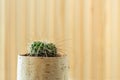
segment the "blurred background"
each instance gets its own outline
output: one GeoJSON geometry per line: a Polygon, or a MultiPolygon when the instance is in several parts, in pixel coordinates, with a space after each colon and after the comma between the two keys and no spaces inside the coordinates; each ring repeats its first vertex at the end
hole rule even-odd
{"type": "Polygon", "coordinates": [[[29,42],[36,40],[46,40],[56,42],[64,51],[66,53],[69,55],[70,67],[71,65],[70,74],[70,79],[73,80],[120,80],[120,0],[0,0],[0,80],[16,80],[17,58],[17,54],[23,53],[21,54],[23,54],[27,52],[27,47],[26,47],[29,42]]]}

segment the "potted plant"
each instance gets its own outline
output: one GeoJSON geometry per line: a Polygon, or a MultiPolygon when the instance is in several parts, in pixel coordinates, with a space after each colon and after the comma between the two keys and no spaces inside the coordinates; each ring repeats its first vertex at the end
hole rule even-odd
{"type": "Polygon", "coordinates": [[[68,71],[69,67],[68,64],[67,57],[64,53],[64,55],[59,54],[58,49],[55,44],[47,42],[39,41],[34,41],[34,42],[30,44],[29,48],[29,52],[23,55],[21,54],[18,55],[17,73],[17,80],[68,80],[68,71]]]}

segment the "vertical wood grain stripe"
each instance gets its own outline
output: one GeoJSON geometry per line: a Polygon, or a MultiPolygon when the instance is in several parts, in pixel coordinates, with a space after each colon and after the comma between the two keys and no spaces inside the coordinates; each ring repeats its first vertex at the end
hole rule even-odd
{"type": "Polygon", "coordinates": [[[10,3],[9,5],[10,1],[9,0],[5,0],[5,9],[4,7],[5,11],[5,26],[4,24],[5,30],[5,36],[4,34],[5,38],[5,43],[4,47],[5,45],[5,50],[4,54],[5,58],[5,80],[9,80],[10,78],[10,63],[9,65],[10,61],[10,56],[9,58],[10,54],[10,40],[9,42],[10,36],[10,26],[9,28],[10,22],[10,3]]]}
{"type": "MultiPolygon", "coordinates": [[[[56,6],[55,9],[55,34],[56,32],[57,36],[55,36],[55,42],[57,42],[61,41],[62,39],[63,37],[64,39],[64,12],[65,14],[64,10],[65,8],[64,7],[65,5],[64,0],[56,0],[55,5],[56,6]]],[[[58,44],[59,44],[60,43],[58,43],[58,44]]]]}
{"type": "Polygon", "coordinates": [[[118,10],[119,7],[118,2],[120,0],[116,0],[112,1],[112,29],[111,27],[112,31],[112,67],[111,65],[112,69],[112,76],[111,74],[112,80],[119,79],[119,69],[118,71],[119,67],[118,63],[119,65],[119,54],[118,50],[119,52],[118,44],[119,40],[118,42],[119,38],[118,39],[119,34],[118,29],[119,29],[118,22],[118,15],[119,17],[118,10]]]}
{"type": "Polygon", "coordinates": [[[54,36],[55,29],[54,31],[55,25],[55,6],[56,8],[55,4],[55,0],[51,1],[50,0],[46,0],[46,31],[45,31],[47,35],[48,40],[53,41],[54,41],[55,35],[54,36]]]}
{"type": "Polygon", "coordinates": [[[75,67],[75,75],[73,79],[78,80],[84,80],[83,77],[83,72],[84,64],[83,59],[84,61],[83,50],[83,0],[76,0],[75,3],[75,27],[74,25],[75,31],[74,30],[75,34],[74,37],[75,39],[74,44],[75,48],[75,52],[72,54],[75,54],[75,65],[74,63],[75,67]]]}
{"type": "MultiPolygon", "coordinates": [[[[43,0],[36,0],[36,15],[35,13],[36,17],[36,30],[37,34],[36,32],[37,38],[37,40],[39,40],[43,39],[45,35],[45,31],[43,26],[45,26],[45,2],[47,1],[43,0]]],[[[28,26],[28,28],[29,28],[29,27],[28,26]]]]}
{"type": "Polygon", "coordinates": [[[16,3],[16,35],[17,43],[16,41],[17,45],[16,43],[17,47],[17,53],[20,53],[18,54],[23,53],[21,54],[25,53],[26,53],[26,2],[27,4],[26,0],[17,0],[16,3]]]}
{"type": "MultiPolygon", "coordinates": [[[[119,10],[120,6],[120,0],[118,0],[118,27],[119,25],[118,30],[118,34],[120,34],[120,30],[119,32],[120,28],[120,8],[119,10]]],[[[120,53],[119,55],[120,51],[120,35],[118,35],[118,39],[119,37],[118,42],[118,61],[120,61],[120,53]]],[[[120,72],[119,74],[120,70],[120,62],[118,62],[118,78],[120,78],[120,72]]]]}
{"type": "Polygon", "coordinates": [[[84,15],[84,20],[83,25],[84,23],[83,27],[84,25],[83,30],[84,35],[83,33],[84,38],[83,36],[84,42],[84,47],[83,45],[84,49],[83,47],[84,51],[84,74],[83,72],[84,76],[84,80],[92,80],[91,75],[91,71],[92,67],[91,69],[92,54],[92,46],[91,48],[92,44],[92,32],[91,34],[92,30],[92,0],[84,0],[84,7],[83,11],[84,15]]]}
{"type": "Polygon", "coordinates": [[[36,10],[35,7],[36,4],[34,0],[27,0],[27,18],[28,24],[27,22],[28,26],[28,30],[29,34],[28,37],[29,35],[29,40],[31,41],[36,40],[36,24],[35,23],[36,19],[35,15],[36,17],[35,10],[36,10]]]}
{"type": "Polygon", "coordinates": [[[13,64],[9,66],[10,68],[10,72],[14,73],[12,74],[10,74],[10,79],[8,80],[15,80],[16,78],[16,67],[17,67],[15,63],[17,63],[16,55],[17,57],[16,48],[16,38],[15,40],[16,32],[15,34],[16,28],[16,15],[15,17],[16,13],[15,10],[16,12],[15,8],[16,10],[16,3],[15,5],[16,1],[17,0],[13,0],[12,3],[10,0],[10,7],[9,5],[10,9],[10,14],[9,12],[10,16],[10,26],[9,24],[10,30],[10,34],[9,32],[10,36],[10,40],[9,38],[10,42],[10,53],[11,53],[9,57],[10,57],[10,63],[13,64]]]}
{"type": "Polygon", "coordinates": [[[65,10],[64,6],[65,6],[64,0],[56,0],[55,3],[55,7],[56,5],[55,10],[55,25],[54,30],[55,36],[54,41],[55,43],[58,48],[58,52],[61,53],[61,54],[66,53],[65,48],[65,42],[67,42],[67,39],[64,38],[64,22],[65,10]],[[56,35],[57,35],[57,36],[56,37],[56,35]]]}
{"type": "Polygon", "coordinates": [[[94,79],[97,80],[103,80],[103,48],[102,50],[103,44],[103,29],[104,23],[103,25],[104,21],[104,16],[103,12],[104,14],[103,10],[104,12],[104,7],[103,0],[94,0],[93,3],[94,1],[93,6],[94,6],[94,10],[93,14],[94,12],[93,16],[94,14],[93,19],[93,28],[94,28],[93,32],[94,30],[93,34],[94,38],[93,36],[94,40],[93,39],[94,43],[94,47],[93,45],[94,50],[93,54],[94,53],[93,57],[94,55],[94,65],[93,63],[94,67],[94,70],[93,68],[94,74],[94,79]]]}
{"type": "Polygon", "coordinates": [[[74,14],[75,10],[74,12],[75,8],[75,3],[74,5],[75,1],[71,0],[66,0],[65,4],[66,2],[65,9],[65,28],[64,26],[65,32],[65,38],[68,39],[66,38],[70,39],[70,40],[66,42],[65,46],[67,49],[66,48],[67,52],[68,54],[69,52],[69,57],[71,61],[70,60],[71,66],[71,72],[72,70],[71,75],[72,76],[74,77],[75,75],[75,65],[73,64],[75,64],[73,60],[75,59],[74,56],[75,58],[74,53],[74,46],[73,48],[74,44],[74,35],[73,37],[74,33],[74,24],[75,26],[74,20],[74,16],[75,12],[74,14]]]}
{"type": "Polygon", "coordinates": [[[4,65],[5,59],[5,53],[4,55],[5,51],[5,35],[4,37],[5,33],[5,0],[0,0],[0,56],[1,54],[0,59],[0,73],[3,73],[1,74],[0,75],[0,80],[5,80],[5,63],[4,65]]]}
{"type": "Polygon", "coordinates": [[[111,35],[112,28],[111,30],[112,27],[111,24],[112,23],[111,19],[112,21],[111,16],[112,16],[111,11],[111,1],[107,0],[105,2],[105,24],[104,28],[105,26],[104,31],[105,31],[104,40],[104,48],[103,46],[104,50],[105,55],[104,53],[105,60],[103,66],[104,64],[104,80],[110,80],[111,78],[111,69],[112,71],[111,64],[111,59],[112,55],[111,57],[112,51],[111,53],[112,49],[111,40],[112,42],[111,38],[112,40],[111,35]]]}
{"type": "Polygon", "coordinates": [[[46,26],[46,16],[47,18],[46,13],[46,0],[40,0],[40,3],[38,8],[40,11],[40,15],[39,13],[40,17],[39,16],[40,20],[39,23],[41,24],[37,26],[39,26],[39,32],[38,32],[40,35],[40,39],[42,40],[46,40],[47,31],[46,26]]]}

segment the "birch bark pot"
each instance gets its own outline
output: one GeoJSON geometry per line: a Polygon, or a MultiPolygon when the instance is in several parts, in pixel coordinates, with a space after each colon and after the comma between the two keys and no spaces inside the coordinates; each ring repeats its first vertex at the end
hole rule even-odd
{"type": "Polygon", "coordinates": [[[55,57],[34,57],[28,56],[18,55],[18,59],[17,70],[17,80],[68,80],[68,75],[69,69],[68,60],[66,54],[65,56],[55,57]]]}

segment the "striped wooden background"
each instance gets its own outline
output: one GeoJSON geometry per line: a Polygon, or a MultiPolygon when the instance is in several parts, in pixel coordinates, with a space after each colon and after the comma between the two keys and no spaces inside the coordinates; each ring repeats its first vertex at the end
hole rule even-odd
{"type": "Polygon", "coordinates": [[[64,53],[65,51],[69,56],[71,68],[70,73],[71,77],[71,80],[120,80],[120,0],[0,0],[0,80],[16,80],[16,72],[17,54],[21,53],[25,53],[27,48],[26,49],[27,43],[28,43],[34,40],[39,40],[44,39],[57,42],[58,45],[64,49],[64,53]]]}

